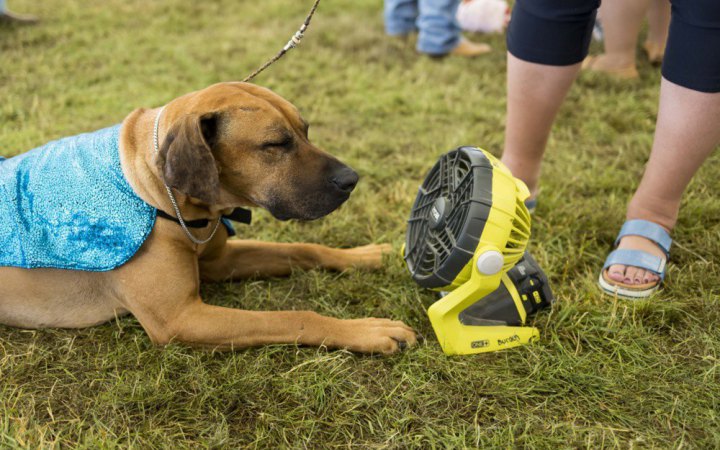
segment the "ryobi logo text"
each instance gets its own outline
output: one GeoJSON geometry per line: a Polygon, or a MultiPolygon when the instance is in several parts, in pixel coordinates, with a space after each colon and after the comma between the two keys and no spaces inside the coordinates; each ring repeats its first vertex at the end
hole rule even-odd
{"type": "Polygon", "coordinates": [[[431,210],[432,219],[437,222],[440,218],[440,213],[435,205],[433,208],[431,210]]]}
{"type": "Polygon", "coordinates": [[[520,341],[520,337],[516,334],[512,336],[504,339],[498,339],[498,345],[505,345],[516,342],[520,341]]]}

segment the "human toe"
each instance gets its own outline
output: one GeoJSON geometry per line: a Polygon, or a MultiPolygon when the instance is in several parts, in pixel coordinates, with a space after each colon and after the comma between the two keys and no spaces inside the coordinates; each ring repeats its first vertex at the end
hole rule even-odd
{"type": "Polygon", "coordinates": [[[620,282],[624,282],[625,276],[626,266],[622,265],[613,265],[608,268],[607,272],[608,278],[613,281],[620,282]]]}

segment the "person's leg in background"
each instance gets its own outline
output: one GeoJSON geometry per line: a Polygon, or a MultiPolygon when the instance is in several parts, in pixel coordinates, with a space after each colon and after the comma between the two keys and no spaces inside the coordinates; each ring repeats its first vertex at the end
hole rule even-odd
{"type": "Polygon", "coordinates": [[[5,0],[0,0],[0,23],[32,24],[37,22],[38,18],[34,16],[28,15],[22,15],[10,12],[7,9],[5,0]]]}
{"type": "Polygon", "coordinates": [[[600,0],[568,2],[561,0],[517,0],[508,29],[507,111],[504,149],[502,159],[514,175],[524,181],[531,191],[531,199],[535,199],[543,154],[555,117],[587,54],[596,12],[600,0]]]}
{"type": "Polygon", "coordinates": [[[667,40],[671,13],[670,0],[650,0],[646,16],[648,24],[648,33],[645,41],[643,47],[651,63],[656,64],[661,63],[663,58],[667,40]]]}
{"type": "Polygon", "coordinates": [[[492,49],[487,44],[477,44],[463,38],[456,17],[457,10],[460,0],[419,0],[419,16],[417,22],[419,32],[417,48],[419,52],[434,56],[441,56],[449,54],[454,54],[460,56],[477,56],[488,52],[492,49]]]}
{"type": "Polygon", "coordinates": [[[589,70],[604,72],[622,78],[638,78],[636,67],[636,46],[643,19],[647,11],[650,0],[603,0],[599,9],[603,30],[605,54],[587,57],[582,67],[589,70]]]}
{"type": "Polygon", "coordinates": [[[388,35],[403,37],[416,30],[416,23],[419,12],[418,7],[418,0],[384,0],[384,10],[385,30],[388,35]]]}
{"type": "MultiPolygon", "coordinates": [[[[660,225],[667,231],[671,231],[676,222],[682,196],[691,179],[705,160],[720,143],[720,4],[715,0],[674,0],[668,45],[663,66],[663,77],[660,94],[659,110],[653,147],[643,178],[628,207],[627,219],[643,219],[660,225]]],[[[623,265],[613,265],[608,268],[607,279],[629,285],[657,281],[657,275],[645,270],[623,265]]],[[[627,236],[620,241],[618,249],[638,249],[665,258],[664,253],[652,242],[638,236],[627,236]]]]}
{"type": "Polygon", "coordinates": [[[636,45],[644,16],[648,18],[648,35],[643,47],[651,63],[658,64],[662,61],[666,43],[670,18],[670,0],[635,0],[631,1],[617,0],[604,0],[598,12],[602,22],[604,41],[604,54],[588,57],[585,62],[583,67],[587,69],[606,73],[622,78],[636,78],[638,75],[636,67],[636,45]]]}

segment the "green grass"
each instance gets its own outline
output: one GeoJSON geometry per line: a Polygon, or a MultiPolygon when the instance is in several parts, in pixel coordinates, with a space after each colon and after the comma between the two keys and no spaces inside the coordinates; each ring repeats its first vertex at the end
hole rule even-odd
{"type": "MultiPolygon", "coordinates": [[[[203,287],[207,302],[247,309],[309,309],[347,319],[369,315],[402,319],[428,337],[424,345],[393,358],[366,357],[338,351],[280,345],[222,354],[181,347],[155,348],[132,317],[89,329],[28,331],[0,326],[0,447],[42,448],[282,448],[460,448],[464,447],[599,448],[720,448],[720,207],[720,158],[715,154],[692,182],[684,201],[666,287],[652,302],[616,302],[599,294],[595,277],[623,220],[625,205],[639,180],[652,141],[659,81],[659,71],[640,59],[641,81],[624,83],[585,75],[576,83],[562,111],[549,146],[530,250],[550,275],[558,302],[535,320],[543,337],[538,345],[499,353],[461,357],[443,356],[424,312],[436,297],[413,284],[399,258],[388,258],[385,270],[374,273],[296,273],[292,277],[203,287]]],[[[312,124],[312,140],[357,168],[363,180],[342,210],[314,223],[277,223],[261,212],[253,226],[240,228],[241,236],[280,241],[308,241],[345,246],[376,242],[403,243],[406,216],[420,182],[440,153],[463,144],[480,145],[498,155],[502,148],[505,104],[503,37],[486,38],[497,50],[479,60],[430,60],[382,34],[381,0],[324,1],[302,46],[256,80],[294,102],[312,124]]],[[[40,2],[11,0],[13,9],[41,14],[45,22],[34,28],[0,28],[0,154],[14,155],[54,139],[116,123],[137,106],[158,106],[174,97],[219,81],[241,79],[282,46],[300,23],[310,3],[286,0],[192,2],[131,0],[40,2]]]]}

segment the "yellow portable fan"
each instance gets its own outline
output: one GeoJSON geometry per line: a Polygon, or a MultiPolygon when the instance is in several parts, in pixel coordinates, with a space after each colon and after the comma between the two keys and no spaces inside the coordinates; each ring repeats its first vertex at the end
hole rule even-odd
{"type": "Polygon", "coordinates": [[[535,261],[525,250],[530,236],[530,216],[524,202],[530,196],[527,187],[512,175],[505,166],[488,152],[474,147],[461,147],[443,155],[428,174],[418,193],[410,215],[404,251],[404,258],[413,278],[419,285],[445,293],[443,297],[430,306],[428,313],[433,328],[445,354],[468,354],[494,351],[519,346],[539,339],[537,328],[523,326],[528,316],[552,303],[553,299],[547,278],[535,261]]]}

